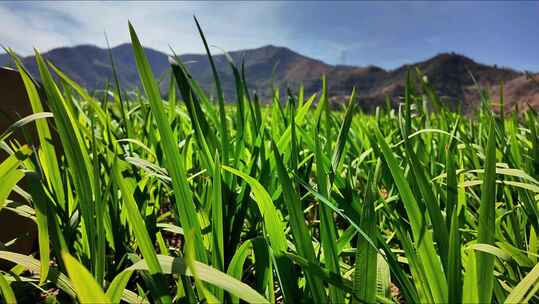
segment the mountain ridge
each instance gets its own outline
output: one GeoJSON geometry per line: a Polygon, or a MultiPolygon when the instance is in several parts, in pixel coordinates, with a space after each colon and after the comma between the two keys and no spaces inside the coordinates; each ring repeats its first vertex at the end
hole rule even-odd
{"type": "MultiPolygon", "coordinates": [[[[302,55],[286,47],[267,45],[257,48],[227,52],[237,65],[244,64],[247,81],[250,89],[257,92],[264,101],[271,98],[273,85],[283,88],[289,87],[296,88],[303,83],[307,94],[313,94],[321,89],[321,75],[326,75],[329,94],[335,104],[343,102],[355,86],[360,92],[360,105],[367,110],[384,103],[386,96],[390,96],[394,103],[398,103],[402,95],[407,71],[416,67],[422,71],[444,102],[454,109],[462,101],[466,109],[473,109],[477,103],[477,96],[473,92],[476,82],[485,87],[495,87],[501,82],[509,82],[524,75],[523,72],[509,68],[483,64],[461,54],[451,53],[440,53],[428,59],[389,70],[373,65],[363,67],[348,65],[332,65],[317,59],[302,55]]],[[[76,81],[92,90],[103,89],[112,78],[108,50],[91,44],[84,44],[71,47],[56,48],[42,54],[46,58],[51,61],[76,81]]],[[[111,48],[120,81],[124,89],[131,89],[139,86],[139,79],[130,43],[125,43],[111,48]]],[[[206,54],[184,54],[179,56],[203,89],[213,95],[215,91],[212,72],[206,54]]],[[[235,97],[234,78],[225,54],[212,55],[221,80],[225,97],[229,101],[233,101],[235,97]]],[[[167,73],[169,67],[168,54],[149,48],[144,49],[156,78],[162,79],[162,88],[165,93],[169,80],[167,73]]],[[[535,94],[536,90],[535,86],[522,85],[523,80],[520,78],[518,94],[514,97],[527,99],[526,90],[535,94]]],[[[23,57],[23,62],[32,75],[37,75],[38,71],[33,56],[23,57]]],[[[10,61],[6,54],[0,54],[0,66],[10,61]]]]}

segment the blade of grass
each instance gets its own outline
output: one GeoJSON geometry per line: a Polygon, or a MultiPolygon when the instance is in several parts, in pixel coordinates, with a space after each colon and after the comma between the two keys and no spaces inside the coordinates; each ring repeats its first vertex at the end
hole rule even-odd
{"type": "Polygon", "coordinates": [[[62,257],[68,273],[69,277],[71,280],[76,291],[76,295],[81,303],[107,303],[111,301],[105,294],[99,285],[94,279],[91,273],[81,264],[67,252],[63,252],[62,257]]]}
{"type": "MultiPolygon", "coordinates": [[[[485,169],[484,180],[481,191],[481,202],[479,210],[479,220],[478,235],[477,242],[484,244],[493,244],[494,240],[496,209],[495,203],[496,201],[496,150],[495,123],[493,118],[490,118],[489,133],[486,150],[485,169]]],[[[494,256],[484,252],[476,252],[477,281],[478,301],[482,303],[491,303],[494,280],[494,256]]]]}
{"type": "MultiPolygon", "coordinates": [[[[226,291],[237,296],[247,302],[252,303],[268,303],[266,299],[246,284],[239,281],[207,265],[194,260],[192,267],[195,269],[200,280],[221,288],[226,291]]],[[[158,255],[158,259],[164,273],[184,274],[185,275],[192,276],[191,272],[188,268],[184,259],[180,257],[174,257],[158,255]]],[[[148,268],[145,260],[141,260],[128,268],[130,270],[147,270],[148,268]]]]}
{"type": "MultiPolygon", "coordinates": [[[[356,261],[354,275],[354,291],[359,299],[363,299],[368,303],[373,303],[376,301],[377,289],[377,250],[370,245],[365,239],[358,238],[356,250],[356,261]]],[[[374,208],[376,193],[376,183],[379,177],[381,169],[381,161],[378,160],[374,173],[371,173],[365,190],[360,227],[370,236],[375,236],[377,233],[376,220],[376,216],[374,208]]]]}
{"type": "Polygon", "coordinates": [[[5,278],[3,274],[0,273],[0,290],[2,293],[3,298],[5,302],[5,303],[12,304],[16,304],[17,302],[14,292],[9,283],[5,278]]]}
{"type": "Polygon", "coordinates": [[[223,165],[222,168],[233,174],[238,176],[247,182],[250,187],[263,219],[264,223],[264,227],[269,239],[271,247],[276,258],[276,270],[280,275],[282,282],[281,289],[282,287],[285,301],[292,303],[299,300],[297,286],[295,280],[295,275],[291,264],[288,259],[284,256],[288,247],[285,232],[285,225],[279,212],[275,207],[270,196],[261,184],[254,178],[240,171],[223,165]]]}
{"type": "Polygon", "coordinates": [[[375,126],[374,131],[378,144],[401,196],[401,199],[403,203],[411,225],[413,238],[416,243],[418,255],[423,263],[428,285],[433,298],[437,302],[447,302],[447,297],[448,293],[447,286],[447,282],[443,273],[443,269],[435,250],[431,232],[425,229],[424,225],[425,220],[411,189],[402,172],[393,153],[386,142],[379,129],[375,126]]]}
{"type": "Polygon", "coordinates": [[[109,286],[106,292],[106,296],[110,299],[111,303],[119,303],[122,298],[122,296],[127,285],[131,277],[133,272],[131,271],[123,271],[115,277],[109,286]]]}
{"type": "Polygon", "coordinates": [[[537,283],[539,280],[539,264],[536,264],[530,272],[517,284],[506,298],[505,303],[521,303],[525,302],[526,297],[529,291],[536,290],[537,283]]]}
{"type": "Polygon", "coordinates": [[[95,216],[93,201],[94,180],[92,167],[90,164],[89,155],[86,144],[82,138],[80,126],[72,107],[71,100],[65,99],[56,85],[52,76],[48,69],[46,64],[40,53],[36,51],[35,56],[49,105],[54,114],[54,118],[67,161],[71,170],[69,172],[72,177],[77,195],[77,204],[80,209],[84,225],[83,244],[87,244],[88,251],[84,254],[89,256],[90,261],[94,261],[95,243],[96,237],[94,216],[95,216]]]}
{"type": "MultiPolygon", "coordinates": [[[[212,177],[212,186],[211,219],[213,248],[212,253],[214,267],[219,270],[223,271],[225,266],[224,263],[224,233],[222,197],[221,184],[221,167],[218,153],[216,153],[216,157],[214,169],[214,173],[212,177]]],[[[223,301],[223,293],[218,290],[214,290],[214,293],[221,303],[223,301]]]]}
{"type": "MultiPolygon", "coordinates": [[[[41,167],[43,168],[44,174],[50,187],[54,190],[54,195],[59,205],[63,208],[65,208],[65,197],[57,158],[50,131],[46,121],[36,120],[36,125],[40,147],[38,152],[40,159],[41,167]]],[[[34,113],[40,113],[44,111],[36,86],[30,77],[27,71],[23,68],[22,63],[18,57],[11,53],[13,59],[21,76],[26,89],[27,95],[34,113]]]]}
{"type": "Polygon", "coordinates": [[[2,187],[0,187],[0,211],[5,204],[9,195],[18,182],[24,177],[24,172],[21,170],[19,168],[23,162],[32,152],[28,146],[23,146],[18,150],[16,151],[0,164],[0,180],[2,180],[2,187]]]}
{"type": "Polygon", "coordinates": [[[152,286],[156,293],[154,297],[162,303],[171,303],[172,301],[165,287],[166,287],[164,278],[161,276],[162,270],[160,265],[154,248],[146,227],[144,220],[139,212],[138,207],[133,197],[133,190],[130,184],[125,182],[125,180],[120,171],[118,162],[113,163],[113,175],[114,181],[121,193],[129,222],[134,232],[137,243],[142,254],[147,263],[150,273],[153,277],[152,282],[153,286],[152,286]]]}
{"type": "MultiPolygon", "coordinates": [[[[275,158],[276,167],[279,179],[283,191],[285,206],[286,204],[290,217],[290,223],[292,232],[296,245],[299,254],[304,257],[310,262],[317,264],[314,250],[310,235],[306,225],[300,200],[297,192],[293,189],[291,180],[284,166],[282,158],[275,143],[272,140],[272,145],[275,158]]],[[[327,299],[324,287],[320,279],[307,272],[306,274],[307,280],[315,303],[326,303],[327,299]]]]}
{"type": "Polygon", "coordinates": [[[161,136],[161,143],[165,156],[165,165],[171,177],[176,201],[177,214],[179,214],[179,221],[184,229],[192,229],[195,237],[194,245],[196,249],[197,259],[204,262],[207,261],[207,254],[202,239],[201,231],[195,206],[193,202],[192,194],[187,181],[185,170],[181,161],[177,161],[182,158],[174,140],[171,128],[165,115],[162,101],[160,95],[159,90],[144,52],[133,26],[129,22],[129,29],[137,65],[142,84],[150,102],[151,110],[157,123],[159,132],[161,136]]]}
{"type": "Polygon", "coordinates": [[[409,72],[406,79],[405,96],[405,105],[404,122],[400,121],[402,126],[401,131],[402,135],[405,140],[405,147],[407,159],[420,192],[422,198],[427,208],[431,223],[433,227],[433,234],[438,246],[438,252],[445,270],[447,271],[448,244],[449,240],[449,235],[446,224],[443,218],[442,212],[433,189],[435,186],[429,183],[429,179],[419,158],[417,153],[413,150],[412,143],[408,137],[411,132],[412,121],[411,114],[412,99],[411,92],[413,89],[410,78],[409,72]]]}
{"type": "Polygon", "coordinates": [[[217,95],[219,104],[220,126],[221,140],[222,149],[221,153],[223,157],[223,164],[227,165],[229,161],[229,137],[227,125],[226,120],[226,114],[224,106],[224,95],[222,89],[220,80],[210,51],[205,37],[201,27],[196,17],[194,15],[193,17],[205,48],[207,55],[212,71],[217,91],[217,95]]]}

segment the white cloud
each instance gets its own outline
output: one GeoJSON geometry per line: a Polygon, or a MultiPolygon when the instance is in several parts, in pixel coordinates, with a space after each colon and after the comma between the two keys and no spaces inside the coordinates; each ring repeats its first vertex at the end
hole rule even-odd
{"type": "Polygon", "coordinates": [[[60,46],[88,43],[105,46],[104,31],[106,31],[112,46],[129,41],[127,21],[131,20],[144,45],[163,51],[168,52],[170,44],[178,53],[203,52],[203,47],[194,23],[192,16],[196,15],[204,30],[209,43],[228,50],[256,47],[269,43],[286,45],[289,39],[285,23],[280,18],[279,10],[283,9],[283,4],[263,2],[216,2],[212,3],[200,2],[84,2],[39,2],[15,4],[11,3],[0,3],[0,43],[10,47],[23,54],[28,54],[34,46],[44,51],[60,46]]]}
{"type": "Polygon", "coordinates": [[[13,48],[16,52],[20,52],[24,54],[31,53],[33,47],[44,45],[45,46],[55,46],[64,45],[69,43],[69,38],[57,32],[51,32],[45,29],[39,27],[39,24],[47,22],[42,16],[36,16],[33,18],[23,15],[15,15],[8,9],[0,6],[0,27],[2,30],[0,33],[0,44],[5,47],[13,48]]]}

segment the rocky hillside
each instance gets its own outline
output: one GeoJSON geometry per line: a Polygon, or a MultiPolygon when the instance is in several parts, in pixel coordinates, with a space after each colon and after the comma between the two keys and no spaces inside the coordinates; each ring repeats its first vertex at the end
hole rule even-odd
{"type": "MultiPolygon", "coordinates": [[[[535,74],[531,75],[526,75],[520,76],[508,82],[504,83],[503,92],[505,111],[513,111],[517,106],[519,111],[525,110],[529,106],[535,109],[539,109],[539,74],[535,74]]],[[[491,88],[490,92],[493,99],[497,101],[500,100],[500,85],[491,88]]]]}
{"type": "MultiPolygon", "coordinates": [[[[334,102],[342,102],[350,93],[354,86],[359,90],[361,106],[365,109],[370,109],[384,102],[386,96],[392,97],[393,103],[398,103],[402,94],[407,71],[419,68],[428,78],[444,102],[454,109],[461,100],[465,110],[476,108],[477,98],[475,80],[483,86],[495,88],[502,81],[508,85],[507,97],[514,99],[507,103],[529,103],[539,107],[536,101],[537,85],[529,81],[523,73],[511,69],[481,64],[462,55],[451,53],[443,53],[421,62],[405,65],[393,70],[387,70],[374,66],[362,67],[335,65],[330,65],[318,60],[301,55],[287,48],[269,45],[260,48],[231,52],[229,54],[236,64],[244,64],[249,87],[267,101],[271,98],[272,87],[296,87],[303,83],[307,94],[318,92],[321,87],[321,75],[327,75],[329,92],[334,102]]],[[[90,45],[57,48],[43,54],[75,80],[90,89],[102,89],[112,78],[111,68],[109,63],[108,50],[90,45]]],[[[121,83],[126,90],[140,85],[130,44],[123,44],[111,49],[121,83]]],[[[211,94],[215,91],[211,69],[207,57],[201,54],[183,54],[181,58],[204,89],[211,94]]],[[[164,93],[169,81],[169,67],[167,54],[147,48],[146,53],[155,75],[161,79],[164,93]]],[[[214,58],[227,100],[233,101],[235,93],[233,75],[225,55],[215,55],[214,58]]],[[[24,58],[25,64],[32,74],[37,75],[37,69],[33,56],[24,58]]],[[[8,60],[5,55],[0,55],[0,65],[5,65],[8,60]]]]}

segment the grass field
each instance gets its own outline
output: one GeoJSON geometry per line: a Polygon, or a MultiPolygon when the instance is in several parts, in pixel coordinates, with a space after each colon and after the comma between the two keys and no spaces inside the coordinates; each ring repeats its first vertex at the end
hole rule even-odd
{"type": "Polygon", "coordinates": [[[399,109],[379,108],[375,113],[363,114],[356,106],[362,92],[354,92],[342,111],[330,111],[325,87],[316,96],[304,96],[302,90],[276,93],[273,102],[264,107],[247,86],[241,64],[230,63],[236,79],[237,99],[226,105],[217,76],[211,100],[190,77],[187,68],[178,61],[171,64],[172,88],[164,101],[133,28],[129,27],[142,88],[137,97],[125,94],[114,80],[103,98],[93,96],[36,53],[46,103],[18,61],[34,113],[18,122],[13,128],[37,127],[36,146],[14,142],[11,128],[0,135],[2,147],[12,155],[0,165],[0,208],[8,208],[38,223],[39,251],[30,256],[9,251],[9,244],[3,244],[0,259],[13,262],[13,268],[0,272],[0,289],[5,303],[31,301],[66,302],[193,303],[197,302],[374,303],[490,303],[539,302],[539,265],[538,214],[539,190],[539,121],[536,112],[492,114],[491,107],[500,102],[482,94],[481,108],[473,118],[448,111],[441,104],[425,78],[416,72],[411,74],[399,109]],[[24,187],[15,186],[24,178],[24,187]]]}

